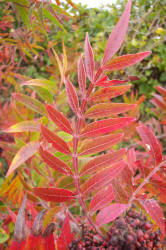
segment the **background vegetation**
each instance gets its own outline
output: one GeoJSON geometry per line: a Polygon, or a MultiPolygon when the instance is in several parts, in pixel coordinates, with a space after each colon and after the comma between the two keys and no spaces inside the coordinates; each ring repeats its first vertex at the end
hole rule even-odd
{"type": "MultiPolygon", "coordinates": [[[[50,174],[48,169],[43,168],[43,162],[36,157],[22,163],[24,167],[28,167],[33,170],[31,172],[27,169],[18,171],[7,178],[4,178],[8,168],[17,152],[28,143],[38,141],[40,134],[37,124],[32,133],[23,131],[18,133],[17,128],[7,130],[10,126],[21,122],[34,120],[49,125],[48,118],[42,116],[46,112],[44,106],[45,102],[52,104],[56,101],[56,106],[71,118],[73,116],[66,101],[65,92],[63,84],[63,77],[69,74],[73,83],[77,88],[77,80],[76,75],[78,58],[84,50],[84,43],[86,32],[88,32],[94,52],[96,61],[100,64],[109,34],[123,12],[126,2],[122,0],[117,0],[116,4],[108,5],[107,8],[99,9],[89,9],[85,6],[81,5],[76,5],[70,1],[63,3],[58,1],[54,4],[50,2],[43,2],[35,0],[0,1],[0,102],[1,107],[0,114],[0,145],[1,149],[0,168],[0,210],[1,222],[0,243],[6,244],[10,243],[10,237],[13,233],[14,224],[12,219],[6,212],[6,207],[15,212],[18,211],[26,189],[31,189],[29,183],[27,185],[26,180],[31,179],[33,185],[46,185],[50,174]],[[30,79],[43,79],[43,82],[36,80],[34,84],[24,84],[30,79]],[[39,169],[33,166],[39,165],[39,169]],[[4,132],[10,132],[10,135],[4,132]]],[[[161,130],[155,130],[158,135],[165,131],[163,126],[165,119],[165,99],[163,98],[163,113],[159,115],[156,110],[152,110],[153,105],[149,102],[141,102],[146,98],[147,100],[151,99],[157,85],[165,86],[166,78],[166,21],[165,17],[166,7],[166,2],[158,0],[133,0],[133,4],[128,32],[125,41],[117,54],[120,55],[139,52],[148,50],[152,52],[151,56],[147,57],[144,61],[133,67],[111,73],[111,78],[126,79],[126,75],[137,76],[141,79],[132,82],[133,87],[130,94],[124,97],[124,101],[128,103],[137,103],[141,104],[141,109],[133,114],[137,117],[141,117],[143,121],[147,122],[157,116],[162,123],[161,130]]],[[[70,142],[70,139],[61,134],[63,139],[70,142]]],[[[71,179],[67,179],[65,183],[69,183],[71,179]]],[[[36,199],[32,194],[31,200],[36,199]]],[[[51,214],[49,219],[46,224],[51,220],[51,214]]],[[[32,155],[36,152],[35,147],[32,155]]],[[[67,157],[63,160],[67,161],[67,157]]]]}

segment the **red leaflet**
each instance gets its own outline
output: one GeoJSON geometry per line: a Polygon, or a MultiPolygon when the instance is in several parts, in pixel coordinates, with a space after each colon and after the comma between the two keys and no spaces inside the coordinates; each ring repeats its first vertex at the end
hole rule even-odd
{"type": "Polygon", "coordinates": [[[80,176],[82,176],[87,174],[91,174],[96,172],[102,168],[106,167],[122,159],[122,158],[126,151],[125,149],[121,149],[121,150],[113,152],[96,157],[83,166],[82,170],[81,168],[80,176]]]}
{"type": "Polygon", "coordinates": [[[165,236],[166,233],[165,228],[165,223],[164,214],[161,208],[155,199],[144,200],[140,200],[139,198],[139,201],[142,206],[145,210],[156,223],[160,228],[161,231],[164,236],[165,236]]]}
{"type": "Polygon", "coordinates": [[[58,172],[64,174],[68,176],[72,176],[72,172],[70,168],[69,168],[67,164],[58,158],[54,156],[47,151],[43,150],[43,149],[41,146],[39,150],[41,157],[42,155],[42,158],[45,162],[46,163],[52,168],[58,172]]]}
{"type": "Polygon", "coordinates": [[[129,17],[130,17],[131,3],[133,1],[129,0],[123,13],[118,22],[112,31],[109,37],[106,47],[103,60],[103,65],[105,65],[110,58],[118,51],[123,41],[128,27],[129,17]]]}
{"type": "Polygon", "coordinates": [[[73,236],[74,236],[71,232],[71,230],[69,221],[69,217],[70,216],[66,215],[66,218],[65,218],[61,233],[58,239],[57,240],[57,249],[60,250],[64,250],[68,249],[69,244],[73,241],[73,236]]]}
{"type": "Polygon", "coordinates": [[[11,245],[9,250],[22,250],[26,249],[26,240],[20,242],[14,241],[13,241],[11,245]]]}
{"type": "Polygon", "coordinates": [[[65,201],[74,199],[75,194],[69,190],[57,188],[33,188],[34,193],[35,195],[40,197],[42,199],[46,201],[59,202],[65,202],[65,201]]]}
{"type": "Polygon", "coordinates": [[[141,79],[137,76],[128,76],[128,79],[132,81],[140,80],[141,79]]]}
{"type": "Polygon", "coordinates": [[[115,203],[116,204],[112,204],[109,206],[104,208],[99,212],[97,216],[96,221],[99,226],[103,226],[102,225],[110,222],[114,220],[124,212],[128,207],[128,205],[127,204],[115,203]]]}
{"type": "Polygon", "coordinates": [[[94,78],[94,75],[95,65],[93,51],[89,41],[89,37],[87,32],[85,42],[85,66],[87,75],[90,81],[93,82],[94,78]]]}
{"type": "Polygon", "coordinates": [[[45,250],[45,249],[43,245],[43,240],[41,235],[33,235],[31,234],[28,238],[27,245],[26,243],[26,248],[24,249],[28,250],[32,250],[39,249],[43,250],[41,249],[45,250]]]}
{"type": "Polygon", "coordinates": [[[72,134],[73,131],[72,130],[71,125],[67,118],[60,112],[56,109],[50,105],[48,105],[50,104],[46,105],[46,109],[47,111],[49,116],[56,125],[62,130],[70,134],[72,134]]]}
{"type": "Polygon", "coordinates": [[[78,81],[80,90],[83,96],[85,94],[86,86],[86,73],[84,65],[84,62],[82,57],[81,56],[78,62],[77,68],[78,74],[78,81]]]}
{"type": "Polygon", "coordinates": [[[96,86],[107,87],[114,85],[121,84],[125,83],[129,81],[128,79],[124,80],[120,80],[114,79],[113,80],[101,81],[95,83],[96,86]]]}
{"type": "MultiPolygon", "coordinates": [[[[105,76],[101,77],[101,79],[99,78],[98,82],[97,80],[95,81],[95,85],[108,81],[108,79],[107,75],[103,75],[105,76]]],[[[96,73],[95,77],[96,79],[96,75],[99,73],[100,74],[104,73],[103,72],[101,68],[100,67],[96,73]],[[98,71],[99,71],[100,72],[98,72],[98,71]]],[[[98,75],[97,78],[98,80],[98,75]]],[[[100,85],[99,84],[99,86],[100,86],[100,85]]]]}
{"type": "Polygon", "coordinates": [[[151,103],[152,103],[156,106],[163,110],[166,110],[166,104],[162,96],[161,96],[157,94],[153,94],[153,98],[154,97],[151,101],[151,103]]]}
{"type": "Polygon", "coordinates": [[[165,97],[166,97],[166,89],[160,86],[155,86],[155,89],[161,94],[165,97]]]}
{"type": "Polygon", "coordinates": [[[127,203],[132,195],[133,191],[132,181],[131,180],[133,175],[132,174],[130,170],[127,165],[127,167],[123,169],[117,177],[112,182],[113,189],[115,197],[116,202],[125,203],[127,203]]]}
{"type": "Polygon", "coordinates": [[[117,57],[108,62],[104,67],[103,65],[103,70],[107,70],[111,71],[123,69],[126,67],[133,65],[139,62],[149,55],[152,52],[147,51],[145,52],[143,52],[135,54],[128,54],[123,56],[117,57]]]}
{"type": "Polygon", "coordinates": [[[152,131],[150,129],[143,125],[140,126],[136,128],[141,138],[144,143],[150,146],[150,151],[154,160],[154,164],[157,165],[162,161],[162,155],[161,144],[160,146],[159,142],[152,131]]]}
{"type": "Polygon", "coordinates": [[[123,160],[118,162],[117,162],[103,170],[99,172],[93,176],[87,181],[83,184],[81,188],[81,192],[85,194],[86,195],[100,188],[108,185],[123,169],[126,165],[126,164],[123,160]]]}
{"type": "Polygon", "coordinates": [[[79,112],[79,103],[77,94],[74,87],[68,78],[66,78],[65,81],[66,91],[68,99],[69,104],[71,108],[75,113],[76,114],[80,113],[79,112]]]}
{"type": "Polygon", "coordinates": [[[123,94],[128,90],[130,89],[131,85],[123,85],[121,86],[113,86],[108,88],[104,88],[100,89],[95,92],[90,96],[89,101],[98,102],[103,102],[108,101],[112,98],[119,96],[123,94]]]}
{"type": "Polygon", "coordinates": [[[98,192],[93,198],[91,201],[89,208],[91,212],[94,212],[101,209],[109,203],[114,199],[114,194],[112,189],[112,185],[108,185],[110,186],[106,187],[98,192]]]}
{"type": "Polygon", "coordinates": [[[134,104],[115,103],[99,103],[101,104],[96,104],[88,109],[85,114],[86,117],[89,118],[101,118],[108,117],[114,115],[115,115],[126,112],[136,107],[136,105],[134,104]]]}
{"type": "Polygon", "coordinates": [[[121,118],[114,118],[103,120],[97,121],[87,125],[81,132],[81,135],[82,137],[85,136],[97,137],[99,135],[112,132],[119,129],[124,127],[124,126],[128,125],[128,123],[135,121],[135,119],[131,117],[126,117],[128,118],[123,117],[121,118]]]}
{"type": "Polygon", "coordinates": [[[104,136],[97,138],[92,139],[94,140],[85,140],[84,144],[81,147],[79,151],[79,155],[93,154],[99,152],[103,151],[109,148],[114,144],[119,143],[122,138],[123,134],[121,133],[117,134],[116,134],[104,136]]]}
{"type": "Polygon", "coordinates": [[[136,161],[136,153],[134,148],[132,148],[129,150],[128,151],[127,155],[128,165],[132,173],[133,174],[134,174],[137,168],[136,161]]]}
{"type": "Polygon", "coordinates": [[[41,126],[41,130],[42,134],[49,143],[52,143],[53,147],[58,151],[65,154],[70,155],[71,155],[71,152],[68,146],[65,141],[60,138],[60,137],[56,135],[52,132],[42,125],[41,126]]]}

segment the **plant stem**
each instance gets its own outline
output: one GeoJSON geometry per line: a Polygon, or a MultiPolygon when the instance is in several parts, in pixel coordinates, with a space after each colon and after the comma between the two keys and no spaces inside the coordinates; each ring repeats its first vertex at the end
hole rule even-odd
{"type": "Polygon", "coordinates": [[[138,187],[133,194],[130,200],[129,201],[129,205],[131,205],[133,201],[136,197],[136,196],[140,191],[143,187],[145,185],[149,182],[152,176],[158,171],[159,171],[159,170],[162,166],[166,164],[166,160],[164,161],[162,161],[158,166],[154,168],[144,180],[138,187]]]}
{"type": "Polygon", "coordinates": [[[91,92],[92,92],[93,88],[94,85],[91,83],[88,88],[86,96],[82,104],[81,109],[81,114],[77,119],[76,125],[76,129],[73,140],[73,155],[72,157],[74,170],[75,174],[74,177],[74,181],[76,189],[76,191],[78,195],[78,200],[82,208],[87,219],[92,226],[100,236],[104,239],[104,237],[102,233],[98,227],[93,221],[88,213],[88,211],[82,195],[81,192],[80,187],[80,183],[78,171],[78,160],[77,149],[79,138],[79,132],[81,124],[82,117],[82,113],[83,115],[87,103],[87,99],[91,92]]]}

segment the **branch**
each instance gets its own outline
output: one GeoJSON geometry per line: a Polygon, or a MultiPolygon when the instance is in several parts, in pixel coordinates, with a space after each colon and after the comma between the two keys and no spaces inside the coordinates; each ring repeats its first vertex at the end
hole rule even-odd
{"type": "Polygon", "coordinates": [[[136,197],[136,196],[140,191],[143,187],[145,185],[149,182],[152,176],[158,171],[159,171],[162,166],[166,164],[166,160],[164,161],[162,161],[158,166],[154,168],[144,180],[138,187],[133,194],[130,200],[129,201],[129,205],[131,205],[133,201],[136,197]]]}

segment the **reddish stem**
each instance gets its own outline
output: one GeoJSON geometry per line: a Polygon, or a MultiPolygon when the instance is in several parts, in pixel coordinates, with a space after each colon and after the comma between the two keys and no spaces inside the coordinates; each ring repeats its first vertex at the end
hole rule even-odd
{"type": "Polygon", "coordinates": [[[154,168],[144,180],[138,187],[133,194],[130,200],[129,201],[129,205],[131,205],[133,201],[136,197],[136,196],[140,191],[143,187],[145,185],[149,182],[152,176],[158,171],[159,171],[162,166],[166,164],[166,160],[164,161],[162,161],[158,166],[154,168]]]}
{"type": "MultiPolygon", "coordinates": [[[[77,118],[76,127],[76,129],[73,140],[73,155],[72,157],[74,170],[75,174],[74,177],[74,181],[76,189],[76,191],[78,195],[78,200],[82,208],[87,219],[92,226],[100,236],[104,239],[104,237],[100,230],[97,226],[93,221],[88,213],[88,211],[85,203],[81,193],[79,179],[80,177],[78,173],[78,160],[77,149],[79,138],[79,132],[81,124],[82,117],[81,116],[77,118]]],[[[93,89],[94,85],[91,83],[88,88],[86,96],[83,100],[81,107],[81,115],[84,113],[88,98],[93,89]]]]}

